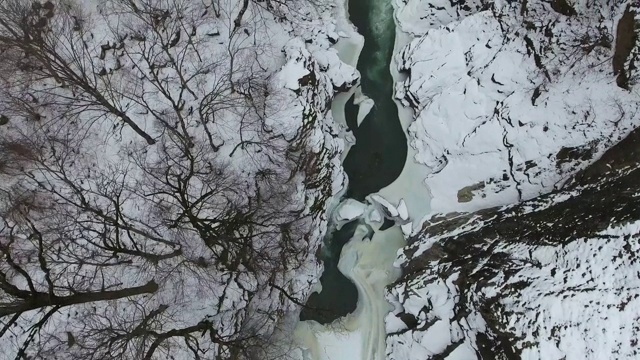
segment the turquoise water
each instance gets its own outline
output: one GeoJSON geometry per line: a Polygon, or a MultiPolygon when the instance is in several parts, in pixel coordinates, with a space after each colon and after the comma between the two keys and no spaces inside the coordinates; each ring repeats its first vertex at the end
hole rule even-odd
{"type": "Polygon", "coordinates": [[[361,84],[363,93],[375,101],[375,105],[359,127],[355,127],[355,115],[357,109],[347,112],[347,119],[356,139],[356,144],[351,148],[343,165],[348,176],[350,185],[346,196],[361,201],[369,194],[376,192],[393,182],[401,173],[407,154],[407,142],[399,120],[397,107],[392,98],[393,92],[393,79],[389,70],[395,39],[395,24],[393,18],[393,9],[390,0],[375,0],[371,1],[351,0],[349,4],[351,20],[366,40],[357,66],[361,73],[361,84]]]}
{"type": "MultiPolygon", "coordinates": [[[[363,93],[375,101],[375,105],[359,127],[356,126],[358,109],[351,99],[345,109],[346,120],[356,139],[356,143],[350,150],[343,164],[349,179],[349,187],[345,196],[361,201],[368,195],[377,191],[393,182],[401,173],[407,154],[407,142],[398,117],[397,107],[392,98],[393,86],[393,79],[389,70],[395,39],[395,26],[393,18],[393,9],[390,0],[349,0],[350,19],[364,37],[365,41],[357,67],[361,73],[361,84],[363,93]]],[[[357,221],[344,226],[341,230],[330,233],[325,240],[326,247],[322,255],[325,269],[320,280],[323,288],[322,292],[312,294],[300,316],[300,320],[315,320],[322,324],[329,323],[354,311],[356,307],[358,296],[356,286],[338,270],[337,266],[342,248],[352,236],[357,226],[357,221]]]]}

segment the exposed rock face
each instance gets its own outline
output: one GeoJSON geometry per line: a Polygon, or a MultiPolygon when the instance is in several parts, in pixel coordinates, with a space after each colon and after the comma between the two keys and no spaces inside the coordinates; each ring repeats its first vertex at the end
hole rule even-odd
{"type": "Polygon", "coordinates": [[[636,130],[629,137],[606,153],[604,157],[578,175],[565,189],[513,206],[489,209],[429,224],[404,251],[403,276],[391,289],[391,300],[399,302],[398,316],[406,325],[393,329],[389,339],[391,359],[456,359],[457,354],[462,359],[583,359],[636,358],[640,352],[638,341],[640,298],[640,262],[640,243],[640,130],[636,130]]]}
{"type": "Polygon", "coordinates": [[[400,67],[410,75],[398,88],[397,96],[416,109],[416,121],[409,130],[420,161],[438,170],[426,180],[434,197],[433,208],[438,211],[410,241],[398,260],[404,276],[389,288],[388,298],[397,308],[387,319],[387,353],[389,359],[546,359],[634,359],[639,357],[640,301],[640,136],[635,65],[638,55],[638,12],[633,1],[612,0],[599,2],[570,0],[486,1],[432,1],[430,8],[410,0],[398,7],[402,26],[420,36],[402,51],[400,67]]]}
{"type": "Polygon", "coordinates": [[[637,52],[632,57],[632,52],[637,41],[637,36],[636,32],[637,26],[635,19],[635,13],[629,4],[624,13],[618,22],[616,30],[616,38],[615,49],[613,59],[613,72],[617,75],[616,82],[621,88],[629,89],[629,79],[631,71],[635,69],[634,58],[638,56],[637,52]]]}

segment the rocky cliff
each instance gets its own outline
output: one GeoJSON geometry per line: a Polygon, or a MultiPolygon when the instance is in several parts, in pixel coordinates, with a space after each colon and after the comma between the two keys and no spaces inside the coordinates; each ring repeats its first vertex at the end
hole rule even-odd
{"type": "Polygon", "coordinates": [[[403,276],[392,288],[391,293],[401,309],[395,316],[403,321],[390,334],[391,359],[425,358],[417,354],[422,353],[429,359],[531,359],[581,359],[634,358],[638,353],[638,325],[640,266],[638,262],[640,221],[640,131],[636,130],[573,180],[572,184],[559,191],[513,206],[500,207],[434,221],[424,228],[404,251],[403,276]]]}
{"type": "Polygon", "coordinates": [[[640,132],[637,128],[638,97],[634,85],[634,54],[638,54],[636,13],[630,1],[532,1],[513,2],[478,1],[432,6],[419,21],[414,19],[404,27],[415,31],[432,26],[404,50],[410,76],[398,93],[418,110],[413,132],[415,145],[440,171],[429,178],[436,208],[445,215],[434,215],[411,240],[396,262],[402,268],[403,276],[389,288],[388,298],[397,308],[387,319],[387,353],[389,359],[629,359],[638,357],[640,250],[640,132]],[[457,64],[465,74],[452,78],[454,63],[440,60],[445,49],[453,60],[458,49],[464,58],[457,64]],[[507,54],[514,62],[503,62],[500,70],[494,66],[507,54]],[[485,109],[484,97],[493,97],[491,110],[485,109]],[[461,99],[458,107],[451,106],[451,96],[461,99]],[[576,35],[574,46],[570,48],[567,41],[576,35]],[[440,54],[428,50],[437,44],[440,54]],[[488,57],[478,48],[491,49],[488,57]]]}

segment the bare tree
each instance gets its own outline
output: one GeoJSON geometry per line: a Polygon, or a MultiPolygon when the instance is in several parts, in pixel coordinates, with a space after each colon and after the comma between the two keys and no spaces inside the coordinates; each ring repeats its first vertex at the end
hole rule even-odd
{"type": "Polygon", "coordinates": [[[17,0],[0,3],[0,49],[8,60],[0,64],[0,113],[7,118],[0,139],[0,336],[18,358],[125,359],[163,359],[184,353],[196,358],[247,359],[275,358],[272,338],[278,321],[289,308],[299,304],[291,293],[292,276],[306,261],[315,213],[307,211],[305,199],[299,199],[296,174],[311,177],[314,157],[305,153],[307,128],[286,139],[267,125],[269,86],[258,57],[260,49],[243,33],[230,29],[221,45],[210,18],[225,12],[220,8],[206,15],[211,6],[188,0],[111,0],[100,6],[101,22],[69,1],[39,3],[17,0]],[[145,144],[113,135],[128,128],[145,140],[145,144]],[[242,166],[230,158],[242,157],[242,166]]]}
{"type": "Polygon", "coordinates": [[[17,63],[11,64],[21,72],[20,81],[4,79],[5,84],[10,85],[5,91],[10,105],[20,105],[15,111],[22,110],[33,115],[36,120],[45,115],[37,111],[41,101],[57,105],[59,111],[68,116],[73,116],[86,111],[96,112],[95,118],[107,116],[119,119],[145,140],[150,145],[155,143],[153,137],[147,133],[127,114],[127,107],[122,103],[123,99],[114,95],[109,79],[104,79],[107,70],[98,66],[94,58],[96,54],[87,44],[87,37],[91,36],[86,29],[90,26],[79,7],[69,2],[54,3],[49,1],[43,4],[18,0],[5,0],[0,5],[0,50],[17,63]],[[34,86],[30,86],[31,82],[39,82],[40,87],[36,90],[34,86]],[[25,86],[29,86],[29,92],[21,92],[25,86]]]}

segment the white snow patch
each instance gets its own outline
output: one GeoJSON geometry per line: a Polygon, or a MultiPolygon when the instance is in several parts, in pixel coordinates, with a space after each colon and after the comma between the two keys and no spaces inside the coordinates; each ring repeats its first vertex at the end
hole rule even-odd
{"type": "Polygon", "coordinates": [[[347,199],[340,204],[337,210],[337,215],[336,219],[339,221],[350,221],[361,216],[365,212],[367,205],[357,201],[353,199],[347,199]]]}
{"type": "Polygon", "coordinates": [[[397,208],[398,213],[400,218],[403,220],[407,220],[409,219],[409,215],[407,207],[405,202],[404,199],[401,199],[397,208]]]}
{"type": "Polygon", "coordinates": [[[394,218],[399,216],[399,213],[396,207],[389,202],[381,196],[376,194],[371,195],[367,196],[367,200],[375,206],[380,206],[384,213],[388,215],[388,217],[394,218]]]}

